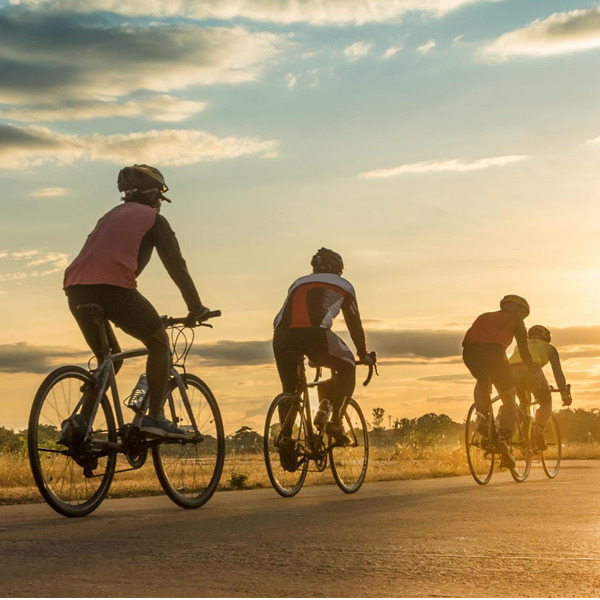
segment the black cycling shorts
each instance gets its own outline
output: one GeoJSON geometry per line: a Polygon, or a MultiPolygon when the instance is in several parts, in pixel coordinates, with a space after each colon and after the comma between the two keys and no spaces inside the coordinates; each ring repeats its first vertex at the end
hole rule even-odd
{"type": "Polygon", "coordinates": [[[94,285],[75,285],[68,287],[66,291],[70,310],[77,321],[86,339],[90,343],[88,336],[96,336],[91,330],[96,328],[86,322],[76,307],[81,304],[98,304],[103,308],[106,318],[132,337],[142,340],[151,336],[158,328],[162,327],[162,322],[158,313],[151,303],[136,289],[131,289],[105,284],[96,284],[94,285]]]}
{"type": "Polygon", "coordinates": [[[510,365],[507,358],[505,349],[501,344],[485,343],[473,343],[464,345],[463,354],[463,359],[465,364],[471,373],[481,385],[485,385],[487,389],[491,392],[491,385],[494,385],[499,394],[514,387],[514,380],[510,365]]]}

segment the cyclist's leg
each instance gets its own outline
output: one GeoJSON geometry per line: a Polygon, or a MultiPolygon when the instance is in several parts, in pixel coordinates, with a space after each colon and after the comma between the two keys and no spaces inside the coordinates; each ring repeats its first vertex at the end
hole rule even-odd
{"type": "Polygon", "coordinates": [[[353,396],[356,380],[356,366],[353,354],[344,342],[334,333],[330,330],[320,330],[313,333],[310,346],[306,352],[310,359],[325,367],[334,371],[331,389],[331,396],[330,400],[332,404],[331,425],[328,429],[339,441],[344,441],[343,414],[345,399],[353,396]]]}
{"type": "MultiPolygon", "coordinates": [[[[297,390],[299,382],[298,363],[302,356],[301,344],[298,331],[289,329],[280,329],[275,332],[273,340],[273,349],[279,376],[282,384],[282,391],[294,394],[297,390]]],[[[289,412],[292,407],[289,402],[280,402],[278,406],[280,424],[283,424],[285,429],[290,429],[290,431],[284,430],[281,433],[282,437],[289,437],[291,434],[291,428],[295,418],[295,414],[291,415],[289,412]]]]}
{"type": "Polygon", "coordinates": [[[463,360],[470,372],[476,380],[474,391],[474,402],[477,408],[477,412],[484,418],[490,414],[491,410],[491,398],[492,384],[487,355],[489,354],[488,344],[467,344],[463,350],[463,360]]]}
{"type": "MultiPolygon", "coordinates": [[[[105,299],[102,293],[102,286],[92,285],[76,285],[70,287],[66,290],[69,308],[79,327],[88,345],[93,353],[97,358],[98,364],[103,360],[102,356],[103,350],[101,340],[101,336],[97,324],[91,321],[87,313],[82,313],[77,307],[83,304],[98,304],[104,308],[105,299]]],[[[87,383],[82,386],[83,398],[81,413],[87,424],[90,420],[96,398],[96,389],[87,383]]],[[[112,331],[109,337],[109,342],[117,342],[112,331]]]]}
{"type": "Polygon", "coordinates": [[[134,289],[121,288],[114,286],[107,286],[107,301],[104,307],[106,317],[126,333],[137,339],[145,345],[148,350],[146,369],[150,399],[149,414],[155,418],[160,418],[166,395],[171,364],[170,343],[162,321],[153,305],[140,293],[134,289]]]}
{"type": "Polygon", "coordinates": [[[535,424],[543,430],[543,429],[552,415],[552,397],[549,384],[541,368],[534,374],[535,382],[535,386],[533,389],[535,398],[538,399],[539,407],[535,415],[535,424]]]}

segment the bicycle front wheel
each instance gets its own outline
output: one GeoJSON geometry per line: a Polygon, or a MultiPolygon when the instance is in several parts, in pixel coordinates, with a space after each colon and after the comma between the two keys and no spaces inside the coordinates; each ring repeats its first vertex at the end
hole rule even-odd
{"type": "Polygon", "coordinates": [[[302,450],[307,448],[307,439],[306,424],[301,404],[299,400],[294,394],[282,393],[275,398],[269,407],[266,419],[264,434],[264,453],[266,469],[272,485],[279,494],[284,497],[291,497],[297,494],[303,486],[308,470],[308,458],[302,454],[302,450]]]}
{"type": "Polygon", "coordinates": [[[491,430],[491,424],[488,420],[487,427],[487,435],[483,435],[479,429],[480,426],[477,414],[477,408],[474,403],[470,408],[467,415],[465,425],[465,443],[468,466],[475,481],[480,485],[486,485],[491,479],[493,473],[495,456],[493,445],[489,442],[491,430]]]}
{"type": "Polygon", "coordinates": [[[562,448],[560,432],[557,420],[554,414],[552,414],[544,429],[543,434],[547,445],[547,449],[541,453],[542,466],[547,476],[552,479],[558,474],[562,455],[562,448]]]}
{"type": "Polygon", "coordinates": [[[352,442],[349,446],[333,446],[330,451],[330,459],[331,469],[335,480],[340,489],[346,493],[355,493],[363,484],[367,471],[369,455],[369,442],[366,422],[360,407],[354,399],[350,398],[347,403],[343,419],[346,431],[352,442]]]}
{"type": "Polygon", "coordinates": [[[154,466],[160,483],[167,496],[179,506],[190,509],[200,507],[208,501],[217,489],[222,473],[225,455],[225,442],[222,418],[215,398],[208,386],[197,376],[185,373],[182,377],[185,387],[185,397],[174,379],[171,379],[164,409],[167,418],[188,433],[188,440],[166,440],[152,449],[154,466]],[[193,426],[192,415],[198,429],[199,436],[193,426]]]}
{"type": "Polygon", "coordinates": [[[512,476],[515,481],[519,483],[525,481],[530,472],[532,460],[530,425],[531,419],[523,414],[518,408],[516,419],[511,445],[514,457],[516,462],[515,467],[510,470],[512,476]]]}
{"type": "Polygon", "coordinates": [[[114,474],[117,458],[115,452],[108,453],[92,447],[93,442],[116,442],[117,437],[113,414],[107,396],[103,397],[94,420],[90,438],[84,439],[86,429],[79,429],[75,443],[68,445],[59,443],[63,421],[71,417],[82,397],[84,386],[90,388],[95,382],[88,372],[76,366],[66,366],[55,370],[47,376],[36,394],[30,414],[27,436],[30,465],[35,482],[44,499],[57,512],[68,517],[81,517],[90,513],[98,507],[108,492],[114,474]]]}

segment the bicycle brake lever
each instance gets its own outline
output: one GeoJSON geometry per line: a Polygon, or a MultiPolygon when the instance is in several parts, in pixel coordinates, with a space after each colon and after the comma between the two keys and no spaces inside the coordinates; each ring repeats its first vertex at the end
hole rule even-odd
{"type": "Polygon", "coordinates": [[[205,327],[212,328],[214,327],[210,324],[206,323],[200,323],[199,326],[203,326],[205,327]]]}

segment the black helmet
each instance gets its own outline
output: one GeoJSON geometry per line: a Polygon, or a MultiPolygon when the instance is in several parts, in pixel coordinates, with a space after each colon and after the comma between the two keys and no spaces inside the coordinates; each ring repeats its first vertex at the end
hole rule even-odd
{"type": "Polygon", "coordinates": [[[162,195],[169,189],[166,184],[163,176],[159,170],[151,166],[143,164],[136,164],[132,166],[125,167],[119,172],[118,179],[118,188],[120,192],[130,193],[134,191],[143,191],[157,188],[161,199],[171,203],[171,200],[162,195]]]}
{"type": "Polygon", "coordinates": [[[537,338],[542,340],[550,344],[551,338],[551,332],[545,327],[541,325],[533,325],[528,331],[528,338],[537,338]]]}
{"type": "Polygon", "coordinates": [[[512,308],[517,307],[524,310],[526,313],[525,318],[530,314],[530,308],[528,302],[523,298],[517,295],[511,294],[504,296],[500,302],[500,309],[506,309],[511,310],[512,308]]]}
{"type": "Polygon", "coordinates": [[[337,253],[329,249],[322,247],[317,252],[312,258],[311,262],[314,272],[331,273],[341,275],[344,268],[343,258],[337,253]]]}

